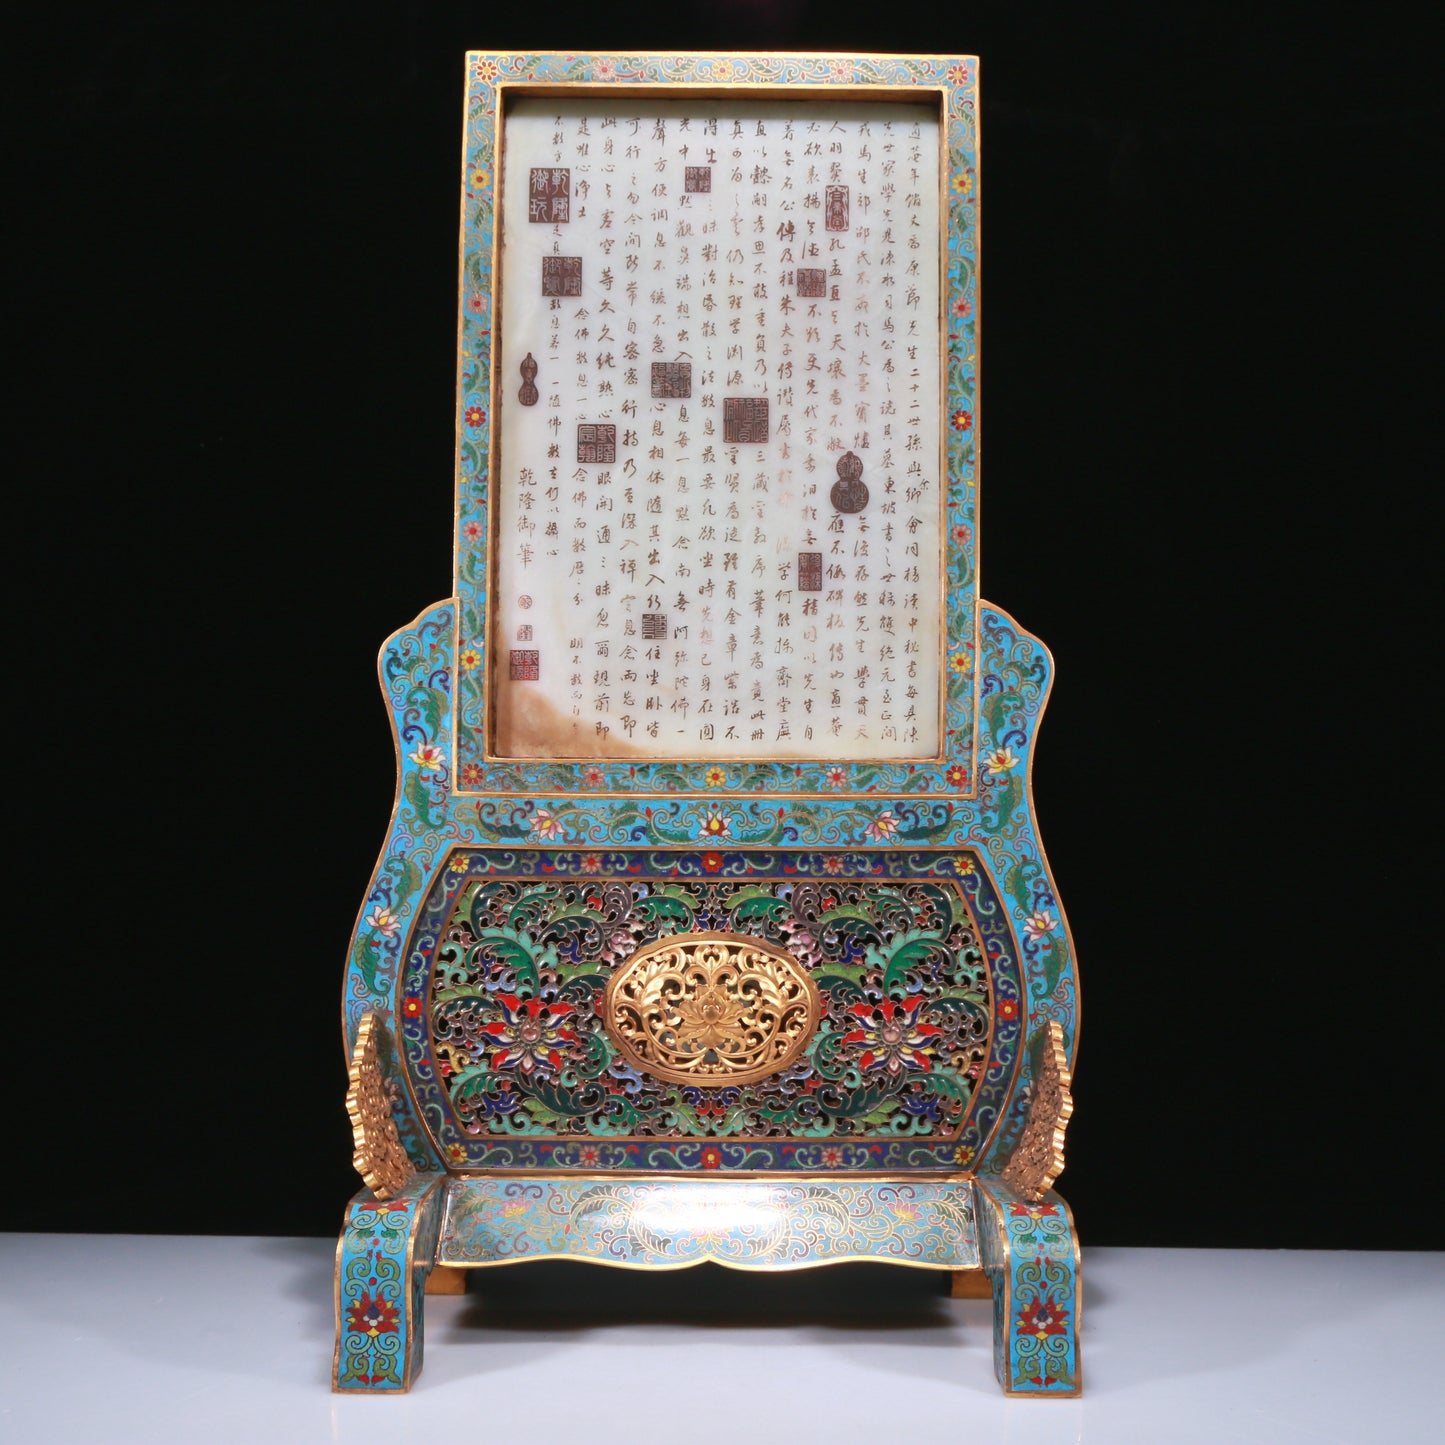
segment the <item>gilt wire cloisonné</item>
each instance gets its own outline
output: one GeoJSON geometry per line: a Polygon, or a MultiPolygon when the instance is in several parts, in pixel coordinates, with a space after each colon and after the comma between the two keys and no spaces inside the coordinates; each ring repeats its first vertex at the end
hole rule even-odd
{"type": "MultiPolygon", "coordinates": [[[[1078,1393],[1078,1246],[1066,1205],[1049,1188],[1060,1166],[1079,1010],[1073,946],[1038,837],[1028,777],[1053,665],[1039,642],[976,594],[977,93],[970,58],[477,55],[468,58],[455,595],[388,640],[380,672],[398,744],[398,792],[390,828],[352,939],[342,1006],[348,1051],[359,1043],[351,1102],[364,1189],[350,1205],[338,1250],[336,1389],[372,1393],[406,1390],[421,1364],[424,1283],[437,1265],[475,1267],[554,1255],[665,1269],[712,1259],[746,1268],[794,1268],[865,1256],[949,1271],[983,1268],[993,1294],[996,1373],[1010,1394],[1046,1396],[1078,1393]],[[493,383],[493,263],[504,88],[571,84],[787,87],[790,95],[882,86],[939,97],[944,165],[942,567],[945,591],[939,757],[909,760],[500,757],[488,755],[488,679],[505,673],[524,690],[546,685],[550,639],[529,593],[504,630],[492,627],[493,427],[500,408],[550,397],[548,355],[493,383]],[[739,955],[687,972],[711,934],[738,940],[739,955]],[[810,1008],[791,1012],[787,969],[745,960],[747,952],[798,968],[810,1008]],[[609,1009],[630,976],[639,986],[631,1023],[609,1009]],[[778,1064],[753,1076],[750,1058],[778,1064]]],[[[520,187],[530,226],[579,228],[589,180],[580,163],[529,173],[520,187]]],[[[560,459],[595,480],[629,445],[602,404],[556,437],[560,459]]],[[[783,436],[786,409],[750,380],[712,388],[720,431],[783,436]]],[[[870,458],[866,485],[851,442],[833,437],[849,527],[885,525],[888,493],[870,458]]],[[[821,228],[836,249],[870,221],[861,187],[818,186],[821,228]]],[[[697,352],[666,349],[656,404],[678,410],[706,385],[697,352]]],[[[822,539],[789,549],[804,595],[837,586],[822,539]]],[[[555,263],[529,282],[555,305],[576,292],[580,267],[555,263]]],[[[836,282],[802,268],[782,286],[790,298],[833,304],[836,282]]],[[[653,644],[689,621],[671,595],[648,607],[653,644]]],[[[712,194],[712,169],[689,165],[686,194],[712,194]]],[[[582,290],[601,272],[580,256],[582,290]]]]}
{"type": "MultiPolygon", "coordinates": [[[[737,882],[694,879],[511,880],[495,877],[469,883],[459,896],[436,954],[429,1000],[433,1049],[452,1106],[464,1130],[507,1138],[527,1135],[783,1138],[801,1132],[844,1138],[955,1133],[984,1062],[989,1029],[988,982],[983,953],[958,884],[942,878],[883,887],[850,879],[737,882]],[[794,1059],[755,1078],[729,1079],[721,1062],[717,1076],[674,1077],[668,1066],[643,1072],[603,1009],[604,992],[663,944],[688,945],[719,932],[744,933],[806,966],[808,982],[822,1001],[794,1059]]],[[[802,1015],[813,1014],[811,1000],[799,989],[802,1015]]]]}

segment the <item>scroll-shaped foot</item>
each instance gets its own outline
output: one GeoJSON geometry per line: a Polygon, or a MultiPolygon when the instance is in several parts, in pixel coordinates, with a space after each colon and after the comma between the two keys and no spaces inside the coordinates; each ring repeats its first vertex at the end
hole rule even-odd
{"type": "Polygon", "coordinates": [[[1081,1377],[1077,1335],[1080,1309],[1078,1244],[1068,1206],[1052,1191],[1033,1201],[997,1177],[979,1177],[977,1182],[981,1254],[992,1288],[994,1308],[994,1358],[996,1375],[1007,1394],[1035,1396],[1071,1396],[1080,1393],[1081,1377]]]}
{"type": "Polygon", "coordinates": [[[383,1201],[368,1187],[351,1201],[339,1242],[336,1267],[337,1341],[334,1362],[333,1389],[338,1392],[405,1392],[421,1369],[423,1345],[423,1309],[426,1280],[435,1263],[444,1194],[442,1174],[416,1174],[389,1199],[383,1201]]]}

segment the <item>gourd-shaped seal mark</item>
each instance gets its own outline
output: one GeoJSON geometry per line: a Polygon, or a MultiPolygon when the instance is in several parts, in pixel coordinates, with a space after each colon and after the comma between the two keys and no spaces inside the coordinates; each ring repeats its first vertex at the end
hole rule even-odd
{"type": "Polygon", "coordinates": [[[518,394],[519,400],[523,406],[534,406],[539,399],[539,392],[534,383],[539,366],[529,351],[520,366],[523,382],[518,394]]]}
{"type": "Polygon", "coordinates": [[[830,499],[835,509],[841,513],[857,513],[867,505],[869,498],[869,489],[861,480],[863,466],[859,458],[851,451],[844,454],[837,464],[838,481],[834,484],[830,492],[830,499]]]}

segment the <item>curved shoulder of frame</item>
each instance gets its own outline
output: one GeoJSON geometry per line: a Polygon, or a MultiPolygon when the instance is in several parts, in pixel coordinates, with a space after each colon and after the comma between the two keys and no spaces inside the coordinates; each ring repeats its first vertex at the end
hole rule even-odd
{"type": "Polygon", "coordinates": [[[983,634],[986,648],[992,642],[996,647],[1011,638],[1015,644],[1024,644],[1036,651],[1042,659],[1047,676],[1051,681],[1054,670],[1054,659],[1047,645],[1021,625],[1011,614],[994,603],[980,598],[979,605],[980,629],[983,634]]]}

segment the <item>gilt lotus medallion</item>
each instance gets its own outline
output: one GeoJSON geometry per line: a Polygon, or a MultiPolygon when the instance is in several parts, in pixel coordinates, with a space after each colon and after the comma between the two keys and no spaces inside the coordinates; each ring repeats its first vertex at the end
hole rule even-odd
{"type": "Polygon", "coordinates": [[[712,933],[668,936],[636,952],[609,981],[604,1001],[603,1024],[621,1052],[640,1070],[666,1081],[717,1086],[752,1082],[787,1068],[801,1056],[816,1031],[820,1015],[819,991],[803,966],[786,951],[752,936],[712,933]]]}

